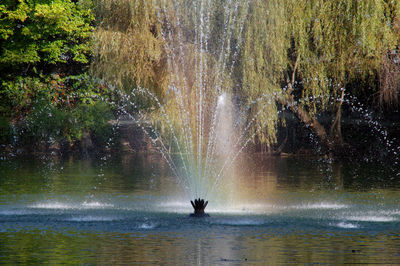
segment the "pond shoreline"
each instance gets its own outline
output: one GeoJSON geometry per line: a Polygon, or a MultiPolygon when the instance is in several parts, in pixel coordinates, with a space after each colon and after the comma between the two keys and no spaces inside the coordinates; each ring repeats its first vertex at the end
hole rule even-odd
{"type": "MultiPolygon", "coordinates": [[[[397,115],[393,118],[384,120],[385,124],[384,131],[387,141],[392,140],[392,150],[388,149],[387,143],[382,143],[381,136],[372,134],[368,124],[353,124],[348,118],[344,118],[342,125],[343,143],[335,146],[333,150],[328,151],[321,146],[316,139],[312,139],[311,132],[301,122],[294,118],[286,118],[286,127],[278,126],[277,144],[268,147],[256,139],[242,151],[245,153],[261,155],[263,157],[305,157],[328,161],[352,161],[356,162],[369,161],[378,161],[391,166],[397,161],[397,156],[392,155],[396,149],[398,141],[396,137],[400,134],[398,130],[397,115]]],[[[65,138],[57,140],[53,139],[41,139],[35,140],[25,139],[22,134],[15,143],[6,142],[0,145],[0,159],[5,160],[17,157],[33,156],[38,158],[51,157],[67,157],[71,156],[79,158],[94,157],[100,157],[106,155],[127,154],[159,154],[158,150],[153,144],[151,139],[144,133],[142,129],[133,123],[121,123],[108,142],[101,141],[102,137],[89,131],[85,132],[81,138],[71,141],[65,138]]]]}

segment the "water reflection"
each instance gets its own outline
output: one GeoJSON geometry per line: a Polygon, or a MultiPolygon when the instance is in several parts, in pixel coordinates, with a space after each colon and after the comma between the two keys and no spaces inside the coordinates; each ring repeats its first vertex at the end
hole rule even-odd
{"type": "Polygon", "coordinates": [[[400,214],[398,190],[398,181],[380,182],[391,178],[381,168],[368,165],[356,170],[352,164],[327,164],[304,158],[277,158],[263,159],[250,156],[241,158],[239,166],[232,172],[232,178],[223,182],[221,186],[221,196],[210,203],[211,217],[206,219],[192,219],[188,217],[191,207],[168,168],[158,156],[131,155],[111,160],[8,161],[0,163],[0,260],[9,264],[69,263],[74,264],[124,264],[134,262],[144,264],[181,264],[302,263],[312,262],[333,264],[356,263],[396,263],[400,261],[400,214]]]}
{"type": "Polygon", "coordinates": [[[1,245],[2,261],[11,264],[21,263],[32,264],[67,264],[124,264],[134,262],[144,264],[171,264],[175,265],[190,264],[198,264],[245,263],[277,264],[294,263],[302,264],[312,262],[334,264],[357,263],[375,263],[380,264],[395,263],[399,261],[399,236],[380,234],[372,236],[365,236],[358,233],[349,234],[337,233],[322,234],[322,232],[306,233],[298,232],[282,235],[266,232],[259,232],[247,230],[228,230],[229,234],[212,231],[207,231],[201,236],[175,232],[170,233],[160,232],[127,234],[113,233],[62,233],[53,231],[33,230],[28,232],[0,233],[3,240],[1,245]]]}

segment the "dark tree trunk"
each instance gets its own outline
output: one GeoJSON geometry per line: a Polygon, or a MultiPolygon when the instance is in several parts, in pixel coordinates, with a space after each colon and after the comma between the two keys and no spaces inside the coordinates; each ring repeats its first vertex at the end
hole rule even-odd
{"type": "Polygon", "coordinates": [[[307,110],[306,110],[301,106],[295,103],[292,95],[288,95],[288,97],[282,97],[278,98],[279,103],[285,106],[291,110],[306,126],[310,127],[313,131],[318,137],[322,144],[328,151],[330,153],[333,149],[333,144],[326,132],[325,128],[321,125],[317,119],[309,114],[307,110]]]}
{"type": "Polygon", "coordinates": [[[342,109],[342,105],[344,97],[344,89],[342,89],[341,94],[341,96],[336,105],[335,105],[336,113],[335,117],[332,123],[330,131],[330,135],[336,145],[340,145],[344,143],[343,142],[341,131],[341,125],[342,109]]]}

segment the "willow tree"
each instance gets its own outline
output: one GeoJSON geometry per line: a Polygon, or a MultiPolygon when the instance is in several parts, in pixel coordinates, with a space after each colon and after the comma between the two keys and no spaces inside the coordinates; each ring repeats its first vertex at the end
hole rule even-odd
{"type": "Polygon", "coordinates": [[[278,120],[278,107],[283,106],[293,111],[305,124],[311,128],[329,149],[333,149],[334,145],[341,142],[341,105],[346,93],[357,93],[358,88],[350,85],[361,82],[371,95],[379,90],[376,77],[380,71],[385,56],[399,44],[399,32],[395,25],[399,18],[400,1],[376,0],[355,1],[351,0],[330,1],[326,0],[251,0],[226,0],[222,1],[210,0],[197,1],[181,0],[177,1],[161,0],[157,1],[135,0],[96,0],[98,25],[95,34],[95,70],[101,77],[118,86],[125,88],[144,87],[161,97],[185,83],[186,91],[181,102],[166,102],[164,106],[171,111],[171,117],[178,117],[180,106],[193,101],[196,88],[200,83],[205,89],[204,102],[214,103],[215,92],[231,91],[237,100],[236,105],[247,115],[250,134],[258,137],[259,141],[269,144],[276,142],[276,127],[278,120]],[[322,125],[316,118],[318,112],[329,110],[334,114],[331,125],[322,125]]]}
{"type": "Polygon", "coordinates": [[[336,144],[341,142],[340,126],[341,104],[346,90],[350,90],[349,83],[356,81],[360,82],[369,80],[379,72],[383,56],[399,44],[399,34],[394,27],[394,23],[399,11],[399,1],[369,0],[361,1],[345,0],[337,1],[315,0],[303,0],[265,1],[259,0],[252,3],[253,8],[247,26],[245,45],[243,53],[243,94],[250,98],[258,97],[261,91],[271,93],[281,90],[278,102],[292,110],[302,121],[313,129],[323,143],[330,149],[336,144]],[[336,114],[333,120],[329,131],[315,119],[317,112],[328,108],[333,109],[336,114]],[[334,104],[328,104],[332,98],[337,100],[334,104]]]}
{"type": "Polygon", "coordinates": [[[165,72],[162,49],[162,39],[160,35],[160,26],[155,12],[155,8],[152,1],[140,0],[95,0],[95,10],[97,22],[97,26],[94,35],[95,46],[93,68],[96,74],[110,83],[122,89],[130,90],[138,86],[146,87],[156,92],[161,93],[163,88],[167,82],[165,72]]]}
{"type": "MultiPolygon", "coordinates": [[[[232,73],[236,65],[233,61],[238,61],[239,48],[234,48],[234,44],[239,46],[247,9],[246,1],[216,1],[212,0],[195,2],[186,0],[175,1],[165,0],[156,1],[134,0],[98,0],[96,4],[96,10],[98,25],[95,31],[95,59],[93,65],[93,69],[98,76],[126,91],[136,88],[144,88],[148,95],[154,93],[159,102],[163,102],[163,107],[172,119],[179,118],[180,107],[186,104],[191,116],[195,116],[197,99],[211,106],[215,103],[216,97],[224,91],[232,91],[234,77],[232,73]],[[174,95],[176,88],[181,88],[181,95],[174,95]],[[165,97],[168,92],[171,97],[165,97]],[[200,97],[199,91],[204,92],[200,97]],[[204,8],[204,12],[199,11],[204,8]]],[[[155,103],[155,117],[159,117],[157,112],[161,111],[155,103]]],[[[206,120],[211,120],[210,112],[205,111],[206,120]]],[[[211,122],[205,120],[203,125],[211,122]]]]}

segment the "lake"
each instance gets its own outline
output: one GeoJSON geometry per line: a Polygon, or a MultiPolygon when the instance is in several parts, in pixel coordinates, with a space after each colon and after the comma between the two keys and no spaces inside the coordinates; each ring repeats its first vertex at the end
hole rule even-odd
{"type": "Polygon", "coordinates": [[[314,263],[333,264],[356,263],[377,263],[381,264],[400,263],[400,184],[399,177],[382,166],[369,163],[329,163],[306,157],[264,158],[259,155],[246,154],[242,157],[231,178],[226,178],[217,193],[209,199],[209,204],[206,210],[211,216],[204,218],[191,218],[192,207],[166,164],[156,155],[124,155],[95,159],[45,159],[21,158],[0,162],[0,263],[11,264],[169,264],[178,265],[199,264],[292,264],[314,263]]]}

